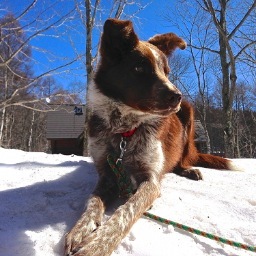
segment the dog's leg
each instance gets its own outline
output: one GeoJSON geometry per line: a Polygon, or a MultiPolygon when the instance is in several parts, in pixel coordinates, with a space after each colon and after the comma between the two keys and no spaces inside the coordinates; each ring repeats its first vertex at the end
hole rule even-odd
{"type": "Polygon", "coordinates": [[[194,122],[194,112],[192,107],[188,102],[184,101],[183,101],[181,106],[181,110],[177,113],[177,115],[182,123],[184,130],[184,147],[183,151],[182,158],[178,166],[174,169],[174,173],[175,173],[183,177],[185,177],[194,180],[201,180],[204,178],[203,177],[199,169],[192,168],[192,166],[194,166],[197,161],[198,157],[198,152],[195,145],[194,138],[195,131],[194,122]]]}
{"type": "Polygon", "coordinates": [[[189,168],[184,168],[184,169],[180,167],[181,168],[177,168],[174,170],[174,174],[175,173],[180,176],[185,177],[189,179],[199,181],[197,180],[202,180],[203,178],[203,177],[199,169],[195,169],[191,167],[192,168],[187,167],[189,168]]]}
{"type": "Polygon", "coordinates": [[[65,255],[72,255],[79,247],[82,242],[85,238],[87,236],[96,230],[101,224],[103,215],[107,204],[112,200],[116,198],[118,193],[116,184],[111,181],[108,177],[101,177],[94,192],[88,201],[86,211],[82,215],[70,232],[66,235],[65,248],[65,255]]]}
{"type": "Polygon", "coordinates": [[[160,186],[159,182],[155,182],[156,179],[142,182],[136,193],[123,205],[119,207],[108,221],[97,229],[92,233],[88,236],[83,238],[83,240],[77,243],[76,247],[73,247],[73,253],[66,255],[83,256],[109,256],[114,250],[117,246],[130,230],[132,226],[141,216],[152,204],[156,198],[160,195],[160,186]]]}

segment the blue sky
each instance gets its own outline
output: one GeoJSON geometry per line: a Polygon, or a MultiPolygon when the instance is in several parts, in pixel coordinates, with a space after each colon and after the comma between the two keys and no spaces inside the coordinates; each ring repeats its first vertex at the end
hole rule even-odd
{"type": "MultiPolygon", "coordinates": [[[[68,27],[59,29],[52,30],[52,29],[40,36],[38,36],[30,41],[30,45],[32,46],[32,56],[35,61],[33,67],[34,73],[39,74],[45,72],[50,68],[54,68],[63,63],[71,61],[76,56],[74,55],[84,53],[85,49],[85,31],[79,19],[75,19],[67,23],[68,27]]],[[[134,27],[139,36],[142,40],[146,40],[155,34],[159,33],[174,32],[179,33],[174,27],[167,26],[169,24],[165,21],[163,16],[166,12],[168,6],[170,7],[173,1],[163,0],[144,1],[140,1],[143,5],[148,4],[146,8],[138,13],[136,18],[134,20],[134,27]]],[[[39,26],[44,26],[70,11],[74,6],[74,0],[68,0],[52,1],[48,0],[38,0],[34,8],[26,15],[21,20],[22,25],[24,25],[31,21],[43,10],[49,7],[51,8],[40,16],[41,21],[34,25],[34,30],[27,31],[27,36],[34,33],[39,26]]],[[[83,63],[80,62],[70,66],[72,72],[55,75],[56,81],[65,87],[69,87],[70,83],[85,83],[85,68],[83,63]]],[[[7,11],[0,11],[2,15],[8,11],[14,13],[15,16],[19,15],[26,7],[34,1],[31,0],[2,0],[2,4],[0,4],[0,8],[7,11]]],[[[104,15],[108,12],[109,6],[108,0],[102,0],[104,9],[100,14],[99,18],[103,20],[105,19],[104,15]]],[[[128,15],[135,12],[135,6],[129,6],[125,11],[128,15]]],[[[99,38],[99,30],[96,29],[94,36],[94,44],[97,45],[99,38]]]]}
{"type": "MultiPolygon", "coordinates": [[[[67,22],[63,26],[52,29],[33,39],[29,42],[32,48],[32,59],[33,63],[32,67],[35,75],[41,74],[68,62],[72,61],[77,55],[81,55],[85,53],[85,29],[78,17],[75,17],[67,22]]],[[[146,8],[139,12],[133,20],[135,30],[142,40],[146,40],[156,34],[162,33],[173,32],[179,35],[183,34],[165,18],[168,13],[175,23],[176,21],[184,30],[184,26],[176,12],[175,5],[178,2],[174,0],[151,0],[153,1],[139,0],[142,5],[148,4],[146,8]]],[[[41,27],[47,27],[47,25],[55,21],[71,10],[74,6],[74,0],[38,0],[33,9],[21,19],[21,25],[26,25],[36,17],[38,21],[32,24],[29,29],[25,28],[27,37],[31,35],[41,27]],[[43,14],[41,10],[46,10],[43,14]],[[40,14],[38,19],[37,14],[40,14]]],[[[85,62],[84,57],[67,68],[58,70],[54,77],[57,83],[70,91],[81,90],[81,94],[84,94],[86,81],[85,62]]],[[[0,17],[8,12],[12,12],[16,17],[34,0],[0,0],[0,17]]],[[[93,39],[95,53],[99,40],[101,28],[109,12],[110,0],[101,0],[103,4],[103,9],[99,12],[97,22],[98,27],[94,30],[93,39]]],[[[190,74],[181,78],[185,79],[186,85],[194,91],[197,86],[196,82],[195,71],[190,67],[190,74]]],[[[248,70],[245,73],[242,68],[237,75],[243,81],[252,81],[251,75],[248,70]]],[[[216,89],[216,77],[211,74],[209,89],[213,91],[216,89]]],[[[132,14],[136,11],[136,7],[132,5],[124,10],[127,15],[132,14]]],[[[183,51],[177,51],[181,56],[188,57],[188,50],[183,51]]],[[[193,6],[188,10],[193,13],[193,6]]],[[[218,68],[212,72],[220,72],[218,68]]],[[[187,20],[190,20],[189,14],[187,14],[187,20]]]]}

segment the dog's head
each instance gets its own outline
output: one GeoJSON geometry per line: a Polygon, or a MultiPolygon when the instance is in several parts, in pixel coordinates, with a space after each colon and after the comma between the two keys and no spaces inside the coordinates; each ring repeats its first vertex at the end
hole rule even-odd
{"type": "Polygon", "coordinates": [[[137,110],[148,113],[160,115],[166,115],[178,111],[180,106],[181,98],[181,92],[169,81],[168,76],[170,69],[168,65],[167,57],[177,48],[185,49],[186,43],[180,38],[172,33],[157,35],[151,38],[146,42],[140,41],[134,31],[132,22],[112,19],[108,19],[105,23],[100,47],[101,61],[95,76],[96,85],[101,92],[107,96],[112,98],[137,110]]]}

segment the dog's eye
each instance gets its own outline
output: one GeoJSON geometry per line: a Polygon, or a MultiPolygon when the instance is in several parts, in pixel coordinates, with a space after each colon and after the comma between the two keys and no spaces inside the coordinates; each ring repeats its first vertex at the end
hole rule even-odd
{"type": "Polygon", "coordinates": [[[144,68],[141,66],[135,66],[134,69],[135,72],[140,73],[144,72],[144,68]]]}

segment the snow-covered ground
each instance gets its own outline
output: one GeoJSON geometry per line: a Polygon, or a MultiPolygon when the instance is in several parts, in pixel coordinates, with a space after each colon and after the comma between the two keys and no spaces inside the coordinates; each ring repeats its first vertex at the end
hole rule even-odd
{"type": "MultiPolygon", "coordinates": [[[[63,255],[63,236],[72,226],[79,217],[86,201],[97,181],[97,176],[94,170],[93,164],[89,158],[74,156],[52,155],[41,153],[29,153],[17,150],[7,150],[0,147],[0,255],[9,256],[44,256],[63,255]]],[[[171,174],[166,175],[162,183],[162,195],[154,204],[150,212],[165,218],[230,239],[250,245],[256,245],[256,159],[240,159],[234,161],[244,167],[244,172],[219,171],[200,168],[204,176],[204,180],[196,182],[171,174]]],[[[248,255],[255,256],[256,254],[216,242],[142,217],[133,227],[131,231],[112,255],[131,256],[175,256],[230,255],[235,256],[248,255]]]]}

